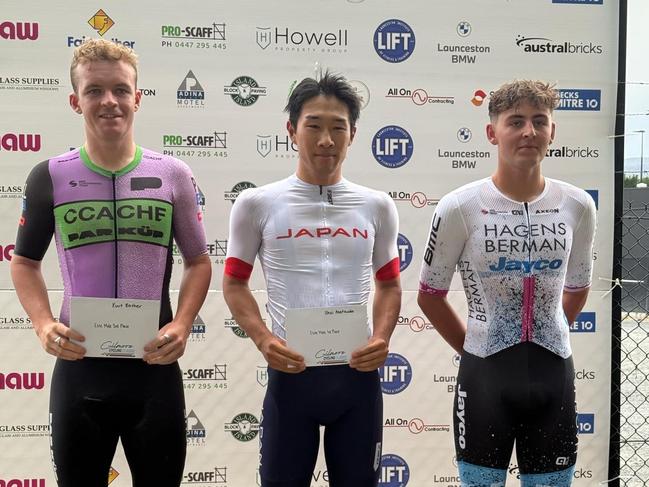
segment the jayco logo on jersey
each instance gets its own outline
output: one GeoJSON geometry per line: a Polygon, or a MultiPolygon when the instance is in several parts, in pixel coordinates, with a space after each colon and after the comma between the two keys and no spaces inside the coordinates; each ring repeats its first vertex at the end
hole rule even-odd
{"type": "Polygon", "coordinates": [[[409,25],[401,20],[395,19],[391,19],[383,22],[376,30],[374,34],[374,47],[378,55],[384,60],[391,63],[398,63],[406,60],[411,56],[415,48],[415,33],[409,25]]]}
{"type": "Polygon", "coordinates": [[[512,259],[508,259],[505,257],[500,257],[498,262],[489,266],[490,270],[495,272],[510,271],[522,271],[529,274],[533,270],[543,270],[550,269],[555,270],[560,268],[562,264],[562,259],[556,259],[552,260],[542,259],[530,261],[524,261],[512,259]]]}
{"type": "Polygon", "coordinates": [[[408,239],[404,235],[399,233],[397,240],[397,246],[400,264],[400,272],[403,272],[410,264],[412,260],[413,254],[413,249],[411,244],[408,239]]]}
{"type": "Polygon", "coordinates": [[[595,434],[595,417],[594,413],[578,413],[577,416],[577,426],[578,434],[595,434]]]}
{"type": "Polygon", "coordinates": [[[384,394],[398,394],[407,388],[411,381],[412,377],[412,368],[408,360],[402,355],[395,353],[389,353],[381,370],[380,375],[381,387],[384,394]]]}
{"type": "Polygon", "coordinates": [[[45,382],[44,372],[11,372],[9,373],[0,373],[0,390],[8,389],[15,390],[43,389],[45,382]]]}
{"type": "Polygon", "coordinates": [[[556,110],[587,111],[601,111],[601,90],[595,89],[559,89],[560,102],[556,110]]]}
{"type": "Polygon", "coordinates": [[[399,126],[391,125],[382,128],[376,133],[372,141],[372,151],[375,158],[382,166],[389,168],[397,168],[406,164],[412,156],[414,147],[413,139],[407,131],[399,126]]]}
{"type": "Polygon", "coordinates": [[[410,472],[408,464],[401,456],[394,454],[386,454],[381,457],[381,471],[379,481],[379,485],[387,487],[405,487],[409,480],[410,472]]]}
{"type": "Polygon", "coordinates": [[[41,148],[41,134],[21,134],[5,133],[0,138],[0,149],[15,152],[17,151],[26,152],[30,151],[33,152],[39,152],[41,148]]]}
{"type": "Polygon", "coordinates": [[[596,332],[596,312],[580,312],[575,321],[570,325],[570,331],[574,333],[592,333],[596,332]]]}
{"type": "Polygon", "coordinates": [[[34,478],[30,479],[0,479],[0,487],[45,487],[46,483],[45,479],[41,478],[39,479],[34,478]]]}
{"type": "Polygon", "coordinates": [[[39,35],[39,24],[36,22],[17,22],[5,21],[0,24],[0,38],[10,40],[36,40],[39,35]]]}

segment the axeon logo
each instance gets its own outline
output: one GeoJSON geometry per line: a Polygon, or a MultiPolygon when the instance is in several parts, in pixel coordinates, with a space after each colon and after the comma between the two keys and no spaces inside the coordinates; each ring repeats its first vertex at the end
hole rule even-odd
{"type": "Polygon", "coordinates": [[[15,390],[43,389],[45,381],[44,374],[43,372],[11,372],[9,373],[0,373],[0,390],[8,389],[15,390]]]}
{"type": "Polygon", "coordinates": [[[395,353],[389,353],[383,366],[380,371],[380,378],[382,391],[386,394],[398,394],[407,388],[411,381],[412,377],[412,368],[408,360],[402,355],[395,353]]]}
{"type": "Polygon", "coordinates": [[[575,333],[592,333],[596,332],[596,312],[580,312],[575,321],[571,324],[570,328],[570,332],[575,333]]]}
{"type": "Polygon", "coordinates": [[[37,479],[33,478],[31,479],[0,479],[0,487],[45,487],[46,483],[44,478],[37,479]]]}
{"type": "Polygon", "coordinates": [[[408,239],[404,235],[399,233],[397,240],[397,247],[400,265],[400,272],[403,272],[410,264],[412,260],[413,254],[413,249],[411,244],[408,239]]]}
{"type": "Polygon", "coordinates": [[[381,459],[381,471],[379,479],[379,485],[387,487],[405,487],[408,483],[410,474],[409,467],[405,460],[397,454],[384,454],[381,459]]]}
{"type": "Polygon", "coordinates": [[[373,40],[375,50],[380,57],[384,60],[391,63],[398,63],[406,60],[411,56],[415,48],[415,33],[409,25],[401,20],[395,19],[389,19],[380,24],[375,31],[373,40]]]}
{"type": "Polygon", "coordinates": [[[595,417],[594,413],[578,413],[577,416],[577,428],[578,434],[595,434],[595,417]]]}
{"type": "MultiPolygon", "coordinates": [[[[35,22],[17,22],[5,21],[0,24],[0,38],[10,40],[36,40],[39,36],[39,24],[35,22]]],[[[0,487],[2,487],[1,483],[0,487]]]]}
{"type": "Polygon", "coordinates": [[[397,168],[406,164],[412,156],[414,147],[413,139],[405,129],[395,125],[390,125],[382,128],[374,135],[372,142],[372,152],[376,160],[383,166],[389,168],[397,168]]]}
{"type": "Polygon", "coordinates": [[[36,152],[40,151],[41,147],[41,134],[21,134],[5,133],[0,138],[0,148],[7,151],[36,152]]]}

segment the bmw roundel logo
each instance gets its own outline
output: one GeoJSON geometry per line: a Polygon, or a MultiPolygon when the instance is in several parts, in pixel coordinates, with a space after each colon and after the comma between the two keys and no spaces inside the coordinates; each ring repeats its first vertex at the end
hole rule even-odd
{"type": "Polygon", "coordinates": [[[463,127],[459,129],[457,133],[457,137],[459,141],[465,143],[470,141],[472,137],[472,133],[470,129],[466,127],[463,127]]]}
{"type": "Polygon", "coordinates": [[[390,125],[382,128],[374,135],[372,142],[372,152],[376,160],[383,166],[389,168],[397,168],[406,164],[412,156],[414,147],[413,139],[405,129],[395,125],[390,125]]]}
{"type": "Polygon", "coordinates": [[[466,21],[462,21],[458,23],[456,30],[457,34],[462,37],[467,37],[471,32],[471,24],[466,21]]]}
{"type": "Polygon", "coordinates": [[[382,22],[375,31],[373,40],[375,49],[378,55],[384,60],[391,63],[397,63],[402,62],[409,58],[413,52],[415,47],[415,34],[411,27],[402,20],[393,19],[382,22]]]}

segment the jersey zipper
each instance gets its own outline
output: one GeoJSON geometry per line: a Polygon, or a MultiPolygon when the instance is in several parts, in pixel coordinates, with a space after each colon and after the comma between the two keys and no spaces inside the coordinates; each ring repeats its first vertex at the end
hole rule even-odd
{"type": "MultiPolygon", "coordinates": [[[[334,306],[331,290],[331,273],[330,250],[330,243],[329,238],[323,238],[322,241],[323,273],[324,287],[327,306],[334,306]]],[[[326,197],[323,193],[323,186],[320,186],[320,203],[322,210],[322,224],[323,228],[327,228],[327,206],[326,197]]]]}
{"type": "Polygon", "coordinates": [[[535,277],[532,272],[532,248],[531,225],[531,220],[528,203],[524,201],[524,205],[527,228],[527,242],[528,246],[527,267],[523,280],[523,295],[522,318],[522,332],[521,341],[532,341],[533,337],[534,311],[534,303],[535,277]]]}
{"type": "Polygon", "coordinates": [[[118,217],[117,212],[116,189],[116,176],[114,172],[112,175],[113,203],[113,220],[114,230],[114,262],[115,266],[114,277],[114,297],[118,299],[118,230],[117,219],[118,217]]]}

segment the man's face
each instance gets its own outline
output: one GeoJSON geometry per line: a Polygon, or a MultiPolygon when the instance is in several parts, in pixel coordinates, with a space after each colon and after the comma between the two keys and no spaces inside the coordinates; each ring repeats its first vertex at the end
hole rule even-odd
{"type": "Polygon", "coordinates": [[[287,122],[287,128],[292,141],[298,148],[299,160],[298,164],[310,175],[325,176],[339,172],[355,133],[355,127],[350,126],[348,108],[343,102],[332,96],[319,95],[306,101],[303,106],[297,123],[297,127],[293,127],[291,123],[287,122]]]}
{"type": "Polygon", "coordinates": [[[134,113],[139,107],[142,93],[136,89],[136,77],[134,68],[124,61],[93,61],[80,64],[75,68],[77,83],[77,92],[70,95],[70,106],[78,113],[83,113],[87,137],[103,141],[118,141],[126,136],[132,136],[134,113]]]}
{"type": "Polygon", "coordinates": [[[487,138],[492,144],[498,146],[498,152],[499,164],[504,164],[508,166],[523,169],[538,165],[545,156],[547,150],[554,137],[555,131],[555,124],[552,120],[552,115],[549,109],[537,108],[527,102],[523,102],[517,107],[500,113],[495,121],[487,125],[487,138]]]}

